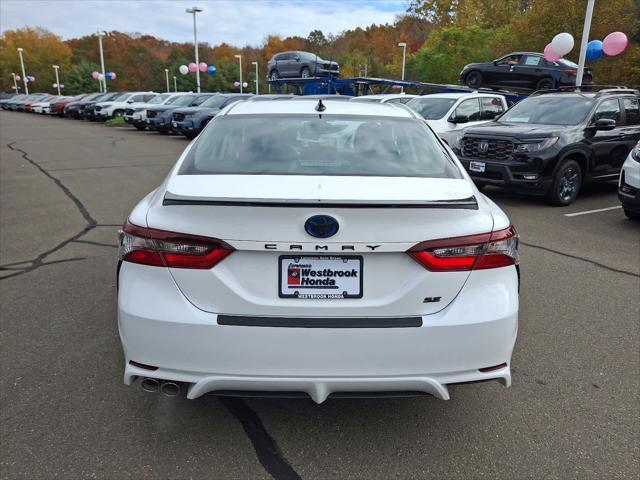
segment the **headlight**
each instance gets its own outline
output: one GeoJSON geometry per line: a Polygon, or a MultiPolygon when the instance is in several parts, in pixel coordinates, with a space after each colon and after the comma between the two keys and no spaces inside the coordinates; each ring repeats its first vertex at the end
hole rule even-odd
{"type": "Polygon", "coordinates": [[[530,142],[516,144],[515,151],[520,153],[527,152],[537,152],[548,148],[554,145],[558,141],[558,137],[550,137],[545,139],[532,141],[530,142]]]}
{"type": "Polygon", "coordinates": [[[637,161],[640,162],[640,144],[639,142],[633,150],[632,149],[631,156],[632,158],[637,161]]]}

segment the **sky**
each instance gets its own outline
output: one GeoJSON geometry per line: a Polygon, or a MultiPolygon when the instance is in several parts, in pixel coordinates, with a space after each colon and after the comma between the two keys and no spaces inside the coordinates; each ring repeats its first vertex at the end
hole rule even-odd
{"type": "Polygon", "coordinates": [[[197,5],[205,10],[197,16],[198,41],[214,45],[224,42],[239,47],[247,45],[259,46],[268,34],[277,34],[283,37],[295,35],[306,37],[311,30],[319,29],[327,34],[369,25],[393,22],[395,16],[405,11],[409,0],[168,0],[0,0],[0,32],[11,29],[41,26],[66,39],[75,38],[94,33],[99,30],[115,30],[127,33],[137,32],[176,42],[193,42],[192,15],[185,13],[185,9],[197,5]]]}

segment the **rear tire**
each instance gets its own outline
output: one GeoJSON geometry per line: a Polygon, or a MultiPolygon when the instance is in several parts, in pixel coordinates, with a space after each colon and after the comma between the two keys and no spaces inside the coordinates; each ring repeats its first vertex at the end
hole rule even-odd
{"type": "Polygon", "coordinates": [[[624,212],[624,213],[628,219],[633,220],[640,220],[640,213],[629,210],[630,209],[623,208],[624,212]]]}
{"type": "Polygon", "coordinates": [[[115,110],[112,117],[115,118],[119,118],[123,116],[124,115],[124,111],[122,110],[115,110]]]}
{"type": "Polygon", "coordinates": [[[308,67],[303,67],[300,72],[300,77],[303,78],[309,78],[311,77],[311,73],[308,67]]]}
{"type": "Polygon", "coordinates": [[[471,71],[466,75],[465,80],[465,84],[470,88],[479,88],[482,84],[483,79],[481,73],[477,71],[471,71]]]}
{"type": "Polygon", "coordinates": [[[551,187],[547,193],[547,199],[551,204],[559,206],[568,206],[576,199],[580,191],[582,184],[582,173],[580,165],[575,160],[566,160],[557,167],[554,175],[551,187]]]}
{"type": "Polygon", "coordinates": [[[546,90],[553,89],[554,87],[554,83],[553,79],[547,77],[539,80],[536,84],[535,89],[536,91],[541,90],[546,90]]]}
{"type": "Polygon", "coordinates": [[[134,124],[134,127],[139,130],[142,131],[144,131],[146,129],[146,125],[138,124],[134,124]]]}

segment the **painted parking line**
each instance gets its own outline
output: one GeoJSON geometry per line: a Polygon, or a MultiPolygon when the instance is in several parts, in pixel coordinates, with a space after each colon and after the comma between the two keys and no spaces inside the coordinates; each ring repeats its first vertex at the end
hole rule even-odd
{"type": "Polygon", "coordinates": [[[620,205],[616,206],[598,209],[584,211],[571,213],[569,214],[564,214],[564,216],[570,217],[584,215],[593,213],[597,213],[607,211],[618,209],[620,209],[623,207],[620,205]]]}

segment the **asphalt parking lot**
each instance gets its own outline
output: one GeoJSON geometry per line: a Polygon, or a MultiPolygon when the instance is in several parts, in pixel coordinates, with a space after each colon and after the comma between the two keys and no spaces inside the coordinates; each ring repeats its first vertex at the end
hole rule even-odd
{"type": "Polygon", "coordinates": [[[637,478],[640,465],[640,226],[626,219],[617,201],[615,183],[591,187],[569,208],[553,208],[540,201],[489,189],[485,192],[505,209],[521,234],[522,285],[519,335],[513,360],[513,385],[509,390],[496,383],[452,387],[448,403],[431,398],[348,400],[330,400],[320,405],[304,399],[225,399],[209,396],[192,401],[149,393],[122,384],[123,359],[116,323],[116,232],[135,202],[158,185],[187,143],[183,138],[69,120],[3,111],[0,115],[0,151],[1,439],[1,477],[6,479],[147,478],[363,478],[505,479],[526,478],[637,478]]]}

